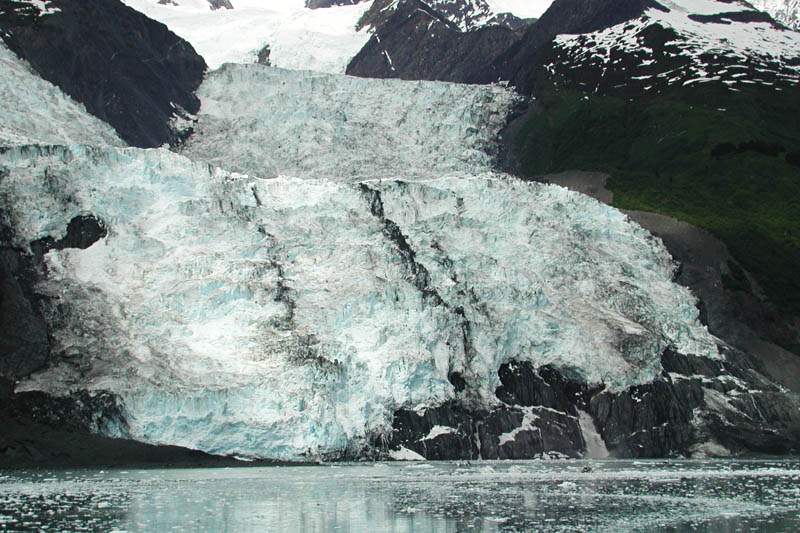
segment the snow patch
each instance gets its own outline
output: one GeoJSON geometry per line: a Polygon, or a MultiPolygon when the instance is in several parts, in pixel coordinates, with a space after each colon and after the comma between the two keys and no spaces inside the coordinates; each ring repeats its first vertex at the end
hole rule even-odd
{"type": "Polygon", "coordinates": [[[61,9],[51,5],[53,3],[46,0],[15,0],[19,3],[28,4],[35,6],[39,11],[39,16],[50,15],[56,13],[61,12],[61,9]]]}
{"type": "Polygon", "coordinates": [[[428,435],[421,439],[422,441],[432,440],[442,435],[446,435],[450,434],[457,433],[456,429],[451,427],[436,425],[429,431],[428,435]]]}
{"type": "Polygon", "coordinates": [[[510,442],[514,442],[519,434],[521,432],[530,430],[534,427],[533,424],[538,418],[538,416],[534,414],[532,407],[524,407],[524,412],[523,419],[519,426],[510,432],[499,435],[499,446],[502,446],[510,442]]]}

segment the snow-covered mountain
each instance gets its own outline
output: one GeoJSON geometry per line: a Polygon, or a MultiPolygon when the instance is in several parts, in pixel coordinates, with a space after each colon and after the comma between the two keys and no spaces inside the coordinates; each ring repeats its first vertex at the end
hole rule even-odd
{"type": "Polygon", "coordinates": [[[576,78],[583,77],[582,84],[591,89],[618,84],[624,78],[627,90],[660,90],[673,86],[685,86],[697,83],[722,83],[734,90],[753,84],[775,86],[777,90],[800,83],[800,33],[782,29],[768,16],[758,12],[745,2],[722,2],[706,0],[664,0],[659,6],[648,8],[639,19],[622,23],[598,32],[579,35],[561,35],[556,38],[551,62],[545,66],[551,72],[576,78]],[[579,74],[572,77],[570,71],[579,74]]]}
{"type": "Polygon", "coordinates": [[[259,53],[265,46],[269,46],[271,64],[282,68],[315,70],[325,72],[344,72],[346,65],[370,37],[368,32],[356,32],[356,23],[370,6],[371,1],[353,5],[344,5],[321,9],[307,9],[304,0],[239,0],[233,3],[233,9],[209,10],[206,2],[181,2],[177,5],[161,5],[155,0],[124,0],[124,3],[165,24],[174,32],[191,43],[213,70],[226,62],[256,62],[259,53]]]}
{"type": "Polygon", "coordinates": [[[697,80],[725,80],[735,86],[739,77],[756,83],[793,82],[796,76],[800,42],[798,32],[786,31],[765,14],[740,1],[684,0],[657,2],[630,0],[611,2],[604,0],[555,0],[527,29],[511,32],[485,26],[486,17],[478,14],[502,8],[496,5],[474,4],[471,15],[482,24],[471,24],[463,18],[441,17],[442,9],[426,11],[412,0],[377,0],[365,15],[376,33],[347,66],[349,74],[367,77],[443,80],[472,83],[488,83],[506,79],[525,93],[531,92],[543,60],[542,50],[550,47],[555,37],[559,47],[547,57],[553,66],[578,77],[594,62],[593,69],[622,86],[632,77],[634,86],[648,77],[681,69],[684,74],[669,76],[675,84],[697,80]],[[740,68],[751,69],[753,76],[743,77],[740,68]]]}
{"type": "Polygon", "coordinates": [[[767,12],[777,20],[791,28],[800,29],[800,0],[751,0],[750,3],[755,7],[760,10],[767,12]]]}
{"type": "Polygon", "coordinates": [[[501,25],[515,27],[522,24],[522,20],[537,17],[543,13],[551,1],[532,1],[528,3],[484,0],[426,0],[425,4],[445,19],[454,24],[459,30],[464,32],[474,30],[489,25],[501,25]]]}
{"type": "MultiPolygon", "coordinates": [[[[374,26],[361,23],[357,32],[357,25],[364,15],[373,6],[373,1],[309,2],[305,0],[238,0],[232,4],[232,9],[210,10],[207,0],[179,0],[165,4],[156,0],[123,0],[126,4],[167,25],[171,30],[191,43],[213,70],[225,62],[256,62],[260,51],[268,45],[270,62],[274,66],[292,69],[306,69],[332,73],[343,73],[347,65],[369,39],[374,26]]],[[[508,24],[507,19],[498,15],[511,16],[514,20],[539,16],[549,5],[549,0],[524,2],[517,0],[431,0],[422,4],[462,31],[472,30],[490,24],[508,24]]],[[[387,17],[396,7],[397,1],[381,1],[380,9],[387,17]]]]}

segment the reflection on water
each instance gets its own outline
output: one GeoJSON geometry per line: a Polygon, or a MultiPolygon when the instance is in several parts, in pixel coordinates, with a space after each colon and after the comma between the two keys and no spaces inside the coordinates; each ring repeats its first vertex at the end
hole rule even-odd
{"type": "Polygon", "coordinates": [[[558,461],[451,463],[388,463],[300,467],[124,471],[0,472],[0,530],[93,531],[380,531],[392,532],[459,531],[666,531],[675,532],[800,531],[800,462],[793,460],[755,461],[558,461]]]}

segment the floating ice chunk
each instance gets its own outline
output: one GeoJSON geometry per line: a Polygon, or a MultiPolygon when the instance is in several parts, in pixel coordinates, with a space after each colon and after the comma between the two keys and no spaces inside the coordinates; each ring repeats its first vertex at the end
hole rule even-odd
{"type": "Polygon", "coordinates": [[[389,454],[390,458],[397,461],[423,461],[426,459],[419,454],[413,451],[401,446],[398,450],[391,450],[389,454]]]}

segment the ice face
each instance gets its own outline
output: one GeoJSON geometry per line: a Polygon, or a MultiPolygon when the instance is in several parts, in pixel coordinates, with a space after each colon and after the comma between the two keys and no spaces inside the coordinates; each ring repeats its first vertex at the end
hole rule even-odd
{"type": "Polygon", "coordinates": [[[228,173],[162,150],[72,147],[10,150],[3,161],[11,172],[0,186],[21,246],[48,234],[58,238],[72,217],[91,212],[109,225],[109,235],[86,250],[53,250],[45,256],[51,277],[37,289],[51,298],[54,350],[65,361],[20,386],[58,393],[79,387],[117,392],[125,404],[131,437],[149,442],[179,444],[211,452],[290,459],[335,453],[362,445],[367,436],[387,428],[394,408],[435,404],[456,396],[447,373],[461,371],[475,396],[491,403],[499,365],[512,358],[552,364],[614,389],[649,380],[660,372],[660,352],[669,344],[684,352],[715,355],[714,342],[699,323],[691,294],[670,281],[674,266],[663,245],[616,210],[562,188],[488,176],[415,182],[392,180],[345,183],[284,177],[266,180],[228,173]]]}

